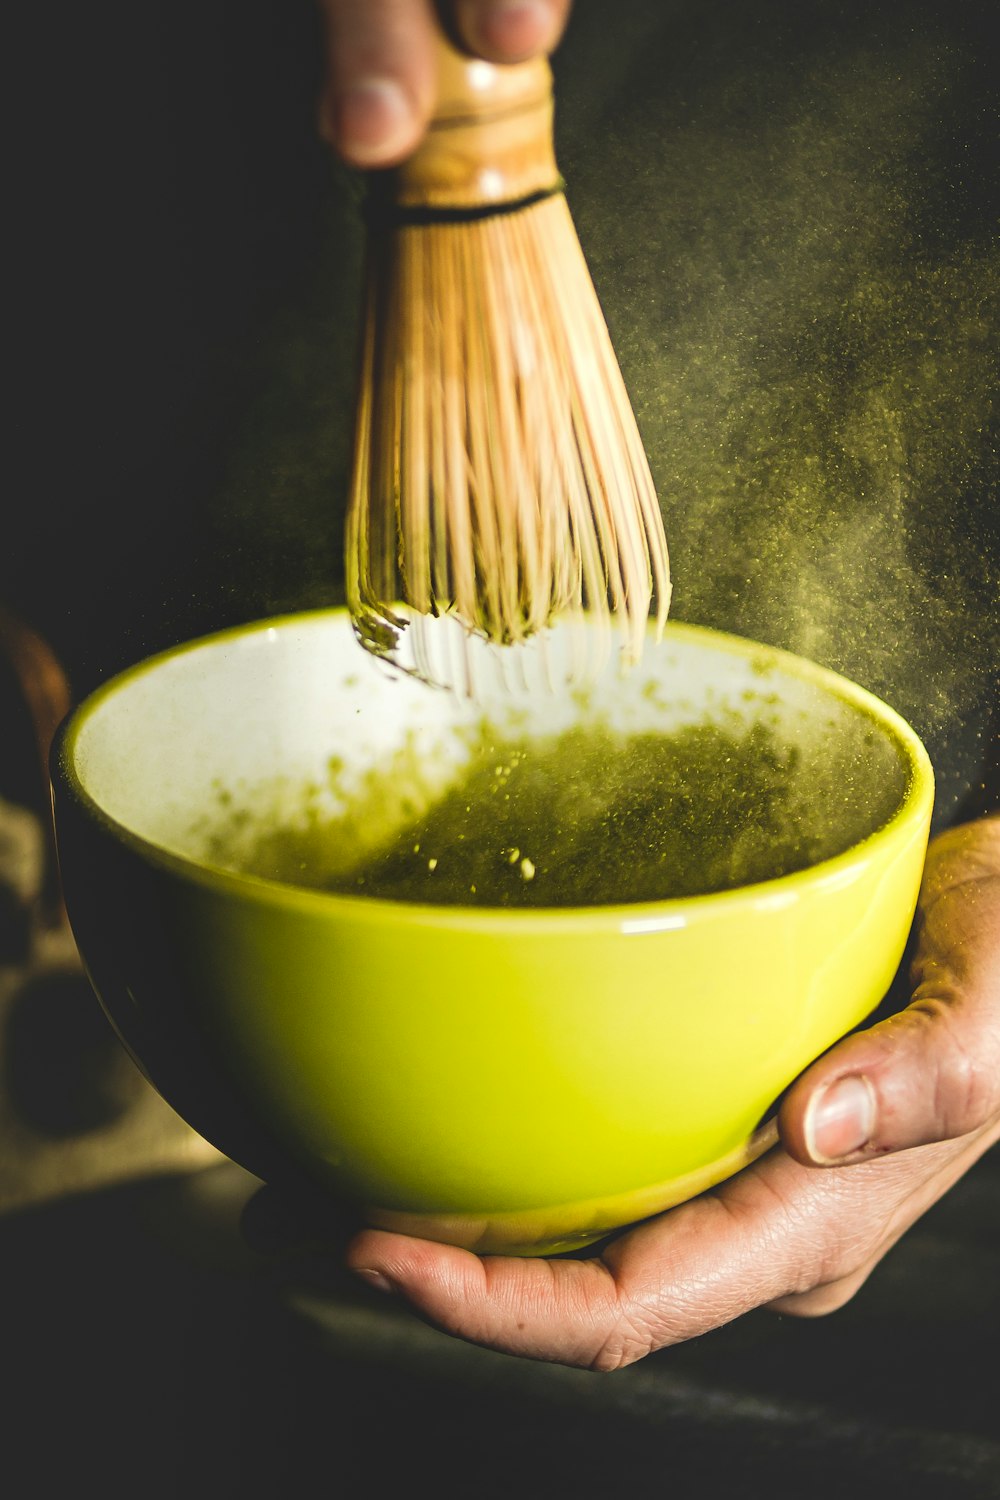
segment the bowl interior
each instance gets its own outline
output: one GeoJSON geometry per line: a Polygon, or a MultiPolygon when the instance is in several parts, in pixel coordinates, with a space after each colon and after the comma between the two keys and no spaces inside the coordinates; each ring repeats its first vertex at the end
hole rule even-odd
{"type": "MultiPolygon", "coordinates": [[[[84,793],[104,814],[141,839],[200,865],[242,870],[266,829],[334,823],[354,807],[364,810],[331,858],[347,867],[376,851],[459,780],[481,741],[484,725],[498,735],[546,739],[579,725],[611,724],[617,733],[673,734],[691,725],[714,725],[736,736],[762,725],[779,745],[794,746],[799,803],[827,858],[868,838],[902,810],[925,757],[917,739],[897,714],[861,689],[803,659],[700,628],[674,624],[631,673],[622,676],[612,662],[586,692],[554,689],[525,698],[500,689],[467,701],[389,671],[359,648],[344,612],[330,611],[266,622],[191,644],[132,669],[93,697],[69,744],[73,770],[84,793]]],[[[546,642],[548,676],[559,680],[559,633],[546,642]]]]}

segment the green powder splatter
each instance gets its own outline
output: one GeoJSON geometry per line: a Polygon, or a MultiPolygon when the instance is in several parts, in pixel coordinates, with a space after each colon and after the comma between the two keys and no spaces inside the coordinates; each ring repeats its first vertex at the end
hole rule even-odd
{"type": "MultiPolygon", "coordinates": [[[[455,784],[416,817],[405,818],[374,850],[366,818],[381,802],[378,788],[397,799],[406,770],[401,764],[369,777],[362,800],[344,815],[265,830],[236,862],[258,876],[347,893],[426,903],[512,907],[558,907],[650,901],[723,890],[788,874],[842,851],[890,817],[905,788],[905,771],[897,759],[872,776],[869,753],[884,761],[886,743],[874,734],[853,750],[849,765],[837,750],[786,743],[760,722],[738,731],[706,722],[671,732],[622,736],[604,727],[580,726],[544,740],[484,738],[455,784]]],[[[216,857],[225,852],[225,835],[217,840],[216,857]]]]}
{"type": "MultiPolygon", "coordinates": [[[[1000,643],[1000,526],[996,520],[999,263],[992,154],[974,149],[995,117],[995,68],[955,13],[979,7],[915,7],[903,25],[892,7],[774,4],[762,7],[725,6],[679,24],[675,7],[638,7],[652,33],[643,47],[606,37],[604,54],[618,46],[629,71],[611,96],[600,92],[602,19],[594,8],[592,116],[561,163],[661,495],[673,562],[675,618],[715,625],[810,656],[862,683],[897,707],[928,741],[938,772],[942,812],[981,753],[962,728],[980,717],[1000,643]],[[613,181],[615,214],[605,211],[613,181]]],[[[565,45],[582,48],[582,15],[565,45]]],[[[563,51],[569,93],[574,60],[563,51]]]]}

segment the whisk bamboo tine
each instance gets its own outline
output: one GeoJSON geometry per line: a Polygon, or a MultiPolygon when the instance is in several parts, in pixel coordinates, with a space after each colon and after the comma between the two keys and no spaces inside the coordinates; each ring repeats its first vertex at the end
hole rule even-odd
{"type": "Polygon", "coordinates": [[[355,458],[346,524],[346,597],[351,614],[363,642],[368,646],[371,635],[369,615],[373,592],[370,574],[371,556],[369,529],[370,460],[372,415],[372,388],[375,345],[374,288],[369,282],[360,365],[359,393],[355,422],[355,458]]]}
{"type": "MultiPolygon", "coordinates": [[[[508,625],[512,639],[523,639],[531,630],[534,600],[547,591],[547,576],[540,571],[540,553],[538,507],[531,485],[527,455],[531,450],[531,436],[525,429],[521,404],[522,372],[532,357],[522,346],[517,307],[519,288],[513,284],[509,260],[495,246],[488,258],[490,286],[490,332],[495,361],[496,415],[499,432],[493,455],[500,492],[510,494],[510,505],[503,510],[508,522],[501,540],[508,566],[508,625]]],[[[496,238],[496,222],[484,226],[492,240],[496,238]]],[[[550,609],[546,601],[541,624],[545,623],[550,609]]]]}
{"type": "MultiPolygon", "coordinates": [[[[432,610],[433,594],[430,566],[430,531],[427,487],[430,459],[428,439],[427,381],[410,378],[402,385],[401,452],[401,495],[407,495],[407,503],[400,505],[399,524],[407,597],[419,613],[426,614],[432,610]]],[[[423,255],[405,255],[402,277],[402,315],[410,325],[407,339],[414,369],[426,368],[433,363],[432,335],[421,312],[425,296],[423,255]]]]}
{"type": "Polygon", "coordinates": [[[526,468],[522,525],[532,552],[528,562],[529,578],[533,580],[525,603],[528,625],[532,633],[545,626],[550,616],[566,607],[574,597],[568,587],[565,564],[573,557],[568,541],[565,508],[544,505],[544,496],[554,493],[559,480],[554,438],[559,426],[553,420],[553,397],[560,388],[550,361],[550,346],[534,332],[545,325],[541,296],[541,283],[532,238],[520,216],[510,226],[515,242],[515,262],[526,269],[517,288],[510,288],[511,303],[517,308],[511,333],[516,347],[518,413],[526,468]]]}

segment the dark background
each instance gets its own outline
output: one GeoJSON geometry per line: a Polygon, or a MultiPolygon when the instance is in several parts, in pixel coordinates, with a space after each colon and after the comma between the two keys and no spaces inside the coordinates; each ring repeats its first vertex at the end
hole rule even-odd
{"type": "MultiPolygon", "coordinates": [[[[672,546],[675,615],[804,650],[889,698],[926,736],[942,780],[942,817],[976,776],[1000,639],[1000,528],[996,512],[997,118],[990,4],[975,0],[656,3],[580,1],[557,58],[557,146],[569,196],[648,448],[672,546]]],[[[14,397],[6,524],[0,534],[0,598],[43,631],[66,663],[77,695],[150,651],[235,621],[339,600],[360,286],[360,183],[331,160],[313,128],[322,64],[318,19],[308,0],[179,0],[175,3],[68,5],[59,0],[9,21],[17,123],[8,221],[17,271],[10,284],[14,397]]]]}

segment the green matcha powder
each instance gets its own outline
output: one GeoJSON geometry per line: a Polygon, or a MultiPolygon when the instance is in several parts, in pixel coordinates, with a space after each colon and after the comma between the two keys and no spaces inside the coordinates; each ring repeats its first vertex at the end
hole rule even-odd
{"type": "MultiPolygon", "coordinates": [[[[606,728],[579,727],[548,739],[484,738],[455,784],[428,807],[397,824],[397,832],[358,861],[349,851],[362,848],[365,811],[379,804],[379,775],[370,776],[363,804],[338,818],[308,817],[301,827],[270,828],[237,860],[226,860],[225,835],[218,835],[212,856],[257,875],[293,884],[409,902],[508,907],[560,907],[645,902],[719,891],[788,874],[835,854],[876,825],[851,789],[851,778],[839,773],[817,787],[814,764],[760,723],[736,732],[708,723],[664,733],[618,735],[606,728]]],[[[397,792],[389,772],[383,772],[382,792],[397,792]]]]}

